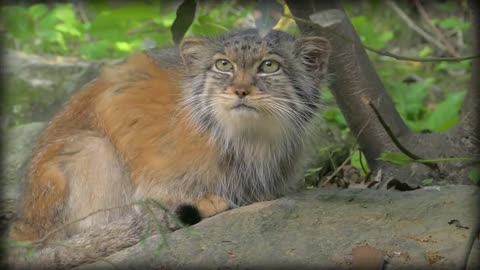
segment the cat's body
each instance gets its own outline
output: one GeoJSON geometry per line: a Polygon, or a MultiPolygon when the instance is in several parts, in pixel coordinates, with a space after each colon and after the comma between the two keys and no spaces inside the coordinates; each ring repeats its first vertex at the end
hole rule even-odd
{"type": "MultiPolygon", "coordinates": [[[[37,240],[52,230],[97,210],[115,207],[150,198],[157,200],[171,209],[186,205],[193,205],[203,219],[237,206],[275,198],[292,189],[301,178],[303,144],[309,121],[317,111],[320,84],[324,78],[329,51],[328,42],[321,38],[307,38],[296,40],[286,33],[275,31],[262,38],[252,29],[213,39],[193,39],[184,41],[179,49],[143,53],[132,56],[127,62],[104,70],[100,76],[91,82],[66,104],[65,109],[54,118],[41,136],[35,149],[29,170],[19,220],[14,223],[10,231],[10,240],[37,240]]],[[[96,226],[106,226],[142,210],[131,208],[119,208],[95,215],[67,227],[55,236],[61,239],[88,232],[96,226]]]]}

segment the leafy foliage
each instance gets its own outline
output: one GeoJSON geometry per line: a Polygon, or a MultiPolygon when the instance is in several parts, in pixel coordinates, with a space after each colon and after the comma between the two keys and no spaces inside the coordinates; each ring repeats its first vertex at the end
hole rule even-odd
{"type": "Polygon", "coordinates": [[[469,178],[474,184],[479,185],[480,183],[480,168],[476,168],[469,172],[468,176],[469,178]]]}
{"type": "Polygon", "coordinates": [[[360,34],[360,38],[363,43],[375,48],[380,49],[385,47],[389,41],[393,39],[393,31],[388,30],[384,31],[377,31],[373,28],[372,22],[368,20],[366,16],[360,15],[361,16],[356,16],[351,19],[352,23],[356,29],[360,34]]]}
{"type": "MultiPolygon", "coordinates": [[[[115,7],[107,1],[85,1],[84,12],[88,15],[88,19],[80,20],[72,4],[56,4],[52,7],[45,4],[38,4],[27,7],[19,5],[5,6],[0,9],[2,28],[7,29],[5,39],[7,47],[30,53],[78,56],[84,59],[115,58],[124,57],[134,51],[143,49],[150,40],[160,47],[173,44],[171,28],[176,16],[177,1],[167,1],[153,0],[148,3],[131,1],[115,7]]],[[[180,13],[183,17],[178,20],[177,26],[183,22],[183,32],[187,31],[190,24],[183,20],[190,19],[194,20],[188,34],[199,35],[205,35],[220,34],[231,29],[238,20],[244,18],[249,12],[248,6],[240,9],[232,8],[232,4],[224,3],[212,7],[211,4],[200,8],[199,16],[195,17],[195,1],[191,0],[185,6],[190,12],[185,14],[181,9],[180,13]]]]}
{"type": "Polygon", "coordinates": [[[389,152],[387,151],[388,152],[383,152],[379,158],[377,159],[380,160],[385,161],[391,163],[395,165],[402,166],[415,162],[412,158],[408,157],[406,154],[402,153],[389,152]]]}
{"type": "Polygon", "coordinates": [[[212,7],[212,3],[206,3],[200,7],[197,18],[194,21],[190,28],[189,32],[187,32],[187,36],[205,36],[220,35],[230,30],[236,25],[241,24],[243,20],[246,20],[246,16],[251,13],[252,7],[248,5],[232,5],[232,3],[227,1],[223,1],[219,4],[212,7]]]}

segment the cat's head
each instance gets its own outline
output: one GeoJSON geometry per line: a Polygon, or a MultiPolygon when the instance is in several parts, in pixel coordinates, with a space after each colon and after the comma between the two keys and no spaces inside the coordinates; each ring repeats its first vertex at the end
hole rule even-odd
{"type": "Polygon", "coordinates": [[[186,72],[184,85],[185,103],[189,108],[194,119],[202,129],[220,128],[234,136],[241,134],[249,134],[256,136],[262,133],[273,133],[284,132],[289,129],[302,129],[316,112],[319,104],[319,89],[326,76],[326,70],[330,49],[329,41],[320,37],[305,37],[297,39],[291,35],[280,31],[272,31],[262,38],[256,30],[244,30],[213,39],[187,39],[179,46],[186,72]]]}

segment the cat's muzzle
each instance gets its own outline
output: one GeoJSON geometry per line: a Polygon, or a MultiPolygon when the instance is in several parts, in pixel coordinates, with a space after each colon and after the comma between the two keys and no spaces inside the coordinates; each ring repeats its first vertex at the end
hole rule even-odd
{"type": "Polygon", "coordinates": [[[257,109],[249,104],[248,103],[245,99],[238,99],[231,108],[233,110],[252,111],[257,111],[257,109]]]}

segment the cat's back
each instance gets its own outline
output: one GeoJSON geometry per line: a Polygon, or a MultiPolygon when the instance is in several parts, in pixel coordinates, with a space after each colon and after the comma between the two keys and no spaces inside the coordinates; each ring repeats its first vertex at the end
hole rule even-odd
{"type": "MultiPolygon", "coordinates": [[[[120,119],[105,118],[102,114],[109,111],[105,108],[109,106],[119,109],[127,107],[141,100],[159,101],[166,106],[158,106],[156,110],[163,110],[162,114],[168,113],[176,101],[178,94],[177,88],[171,85],[168,81],[174,81],[175,72],[162,69],[150,56],[142,52],[131,56],[122,63],[104,67],[96,78],[82,87],[77,94],[68,100],[61,111],[55,115],[41,135],[36,147],[40,149],[50,144],[64,140],[73,135],[88,131],[99,134],[105,132],[105,124],[109,125],[108,121],[116,122],[120,119]],[[138,90],[156,87],[156,92],[138,90]],[[131,99],[131,93],[135,93],[135,99],[131,99]],[[128,101],[123,95],[128,92],[128,101]]],[[[137,106],[138,110],[149,110],[144,106],[137,106]]],[[[117,118],[123,118],[120,111],[117,118]]]]}
{"type": "Polygon", "coordinates": [[[76,96],[72,97],[66,104],[63,110],[55,116],[41,136],[37,145],[32,165],[37,167],[56,158],[68,149],[78,148],[85,144],[85,137],[92,137],[106,138],[113,146],[123,159],[129,162],[130,172],[134,174],[144,168],[146,164],[155,163],[154,167],[171,168],[176,164],[181,164],[184,158],[190,156],[205,156],[212,151],[207,146],[207,139],[194,130],[187,120],[186,110],[181,109],[182,93],[179,86],[182,79],[180,60],[176,48],[167,48],[138,53],[130,56],[125,62],[103,68],[98,77],[83,87],[76,96]],[[177,162],[171,164],[175,157],[177,162]],[[191,155],[198,151],[198,155],[191,155]],[[163,159],[158,157],[171,157],[163,159]]]}

